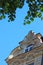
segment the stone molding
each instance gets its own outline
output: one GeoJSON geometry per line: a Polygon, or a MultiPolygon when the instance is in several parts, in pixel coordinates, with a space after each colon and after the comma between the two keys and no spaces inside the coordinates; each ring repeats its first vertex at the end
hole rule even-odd
{"type": "Polygon", "coordinates": [[[10,64],[15,61],[15,62],[19,61],[17,62],[22,63],[28,61],[29,61],[29,62],[34,60],[34,58],[42,55],[43,53],[43,46],[40,46],[34,49],[29,52],[20,54],[18,56],[14,57],[13,58],[8,60],[7,63],[10,64]]]}

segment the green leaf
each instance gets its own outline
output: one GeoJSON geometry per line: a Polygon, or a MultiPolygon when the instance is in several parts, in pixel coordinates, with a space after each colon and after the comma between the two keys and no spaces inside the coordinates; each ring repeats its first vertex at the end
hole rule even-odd
{"type": "Polygon", "coordinates": [[[41,20],[43,20],[43,17],[41,17],[41,20]]]}
{"type": "Polygon", "coordinates": [[[23,24],[26,25],[25,21],[23,24]]]}
{"type": "Polygon", "coordinates": [[[28,19],[28,16],[26,16],[25,19],[28,19]]]}
{"type": "Polygon", "coordinates": [[[2,18],[5,18],[5,15],[2,15],[2,18]]]}
{"type": "Polygon", "coordinates": [[[30,18],[31,21],[34,21],[34,18],[30,18]]]}
{"type": "Polygon", "coordinates": [[[37,15],[39,17],[43,16],[42,15],[41,12],[38,12],[37,15]]]}
{"type": "Polygon", "coordinates": [[[31,22],[32,21],[27,21],[26,24],[30,24],[31,22]]]}
{"type": "Polygon", "coordinates": [[[2,20],[2,17],[0,15],[0,20],[2,20]]]}
{"type": "Polygon", "coordinates": [[[43,12],[43,8],[41,8],[41,12],[43,12]]]}
{"type": "Polygon", "coordinates": [[[29,21],[25,21],[24,24],[24,25],[29,24],[32,22],[28,20],[29,21]]]}
{"type": "Polygon", "coordinates": [[[30,11],[27,12],[28,16],[30,16],[30,11]]]}
{"type": "Polygon", "coordinates": [[[7,3],[5,4],[8,6],[11,4],[7,3]]]}

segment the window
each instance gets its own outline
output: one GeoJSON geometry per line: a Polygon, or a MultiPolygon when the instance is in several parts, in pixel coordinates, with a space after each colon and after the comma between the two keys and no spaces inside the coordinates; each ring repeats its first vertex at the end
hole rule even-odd
{"type": "Polygon", "coordinates": [[[41,65],[43,65],[43,54],[42,56],[41,65]]]}
{"type": "Polygon", "coordinates": [[[27,46],[25,50],[25,52],[31,51],[33,47],[32,43],[31,45],[27,46]]]}
{"type": "Polygon", "coordinates": [[[30,65],[34,65],[34,63],[30,63],[32,64],[28,64],[30,65]]]}
{"type": "Polygon", "coordinates": [[[34,65],[34,63],[30,63],[32,64],[26,64],[29,65],[34,65]]]}
{"type": "Polygon", "coordinates": [[[28,49],[25,49],[25,52],[28,52],[28,49]]]}

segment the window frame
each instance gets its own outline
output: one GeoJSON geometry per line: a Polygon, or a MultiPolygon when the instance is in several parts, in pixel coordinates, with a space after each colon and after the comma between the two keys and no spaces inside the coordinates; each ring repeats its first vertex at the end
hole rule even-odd
{"type": "Polygon", "coordinates": [[[31,44],[26,47],[25,52],[28,52],[32,50],[33,48],[33,44],[31,44]]]}

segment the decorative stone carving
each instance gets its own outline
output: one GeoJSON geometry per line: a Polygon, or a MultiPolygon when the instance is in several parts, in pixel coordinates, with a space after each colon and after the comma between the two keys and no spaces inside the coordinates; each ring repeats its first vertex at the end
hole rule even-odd
{"type": "Polygon", "coordinates": [[[26,56],[26,61],[32,61],[30,60],[34,59],[34,55],[32,54],[26,56]]]}

